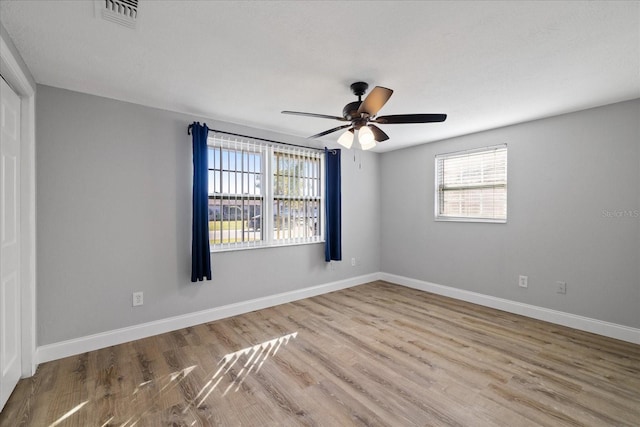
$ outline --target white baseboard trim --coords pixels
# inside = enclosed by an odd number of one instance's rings
[[[35,365],[42,363],[172,331],[294,301],[367,283],[377,280],[382,280],[392,283],[520,315],[637,344],[640,344],[640,329],[630,327],[495,297],[460,289],[383,272],[364,275],[329,283],[241,302],[119,329],[37,347],[35,354]]]
[[[640,329],[630,327],[572,314],[482,294],[460,289],[387,273],[380,273],[378,278],[388,282],[457,299],[492,308],[560,325],[617,339],[636,344],[640,344]]]
[[[282,304],[374,281],[379,279],[379,273],[374,273],[302,289],[259,298],[159,320],[60,342],[39,346],[36,351],[36,363],[38,364],[103,348],[184,328]]]

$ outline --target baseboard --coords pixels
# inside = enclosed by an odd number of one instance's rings
[[[640,344],[640,329],[630,327],[572,314],[486,295],[460,289],[387,273],[380,273],[377,278],[388,282],[457,299],[492,308],[560,325],[617,339],[636,344]]]
[[[42,363],[139,339],[205,323],[310,297],[378,280],[379,274],[375,273],[355,277],[343,280],[255,299],[227,305],[141,324],[60,342],[39,346],[36,351],[36,364]]]
[[[359,285],[377,280],[384,280],[388,282],[461,300],[552,323],[633,343],[640,344],[640,329],[630,327],[495,297],[460,289],[387,273],[373,273],[343,280],[274,295],[164,319],[51,344],[40,346],[36,349],[35,360],[36,365],[42,363],[172,331],[237,315]]]

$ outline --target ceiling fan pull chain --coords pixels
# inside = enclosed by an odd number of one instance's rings
[[[360,156],[359,160],[356,160],[356,158],[358,150],[354,150],[354,155],[353,153],[354,159],[354,164],[358,163],[357,164],[358,170],[361,170],[362,168],[362,163],[361,158],[362,154],[360,152]]]

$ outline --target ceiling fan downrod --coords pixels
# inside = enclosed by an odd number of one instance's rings
[[[359,108],[362,103],[362,97],[366,92],[369,85],[365,82],[356,82],[350,85],[351,90],[354,95],[358,96],[358,100],[347,104],[343,109],[342,113],[344,118],[351,121],[360,119],[361,115],[359,111],[358,112]]]

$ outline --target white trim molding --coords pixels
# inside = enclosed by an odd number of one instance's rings
[[[42,363],[172,331],[205,323],[335,291],[379,280],[460,300],[544,321],[633,343],[640,344],[640,329],[630,327],[504,299],[410,278],[386,273],[373,273],[343,280],[227,305],[114,330],[69,340],[41,346],[37,348],[35,361]]]
[[[556,324],[636,344],[640,344],[640,329],[635,328],[559,311],[482,294],[447,286],[432,283],[402,276],[385,273],[380,273],[379,279],[392,283],[476,304]]]
[[[310,287],[302,289],[259,298],[159,320],[79,338],[41,346],[37,348],[36,357],[38,364],[115,345],[213,321],[298,300],[315,296],[351,287],[377,280],[379,274],[375,273]]]
[[[36,347],[36,188],[35,135],[35,106],[36,84],[27,67],[2,24],[0,24],[0,73],[21,99],[20,174],[21,185],[20,196],[20,223],[21,235],[20,248],[21,281],[20,285],[21,297],[21,365],[22,377],[29,377],[35,373],[37,366],[35,359]]]

